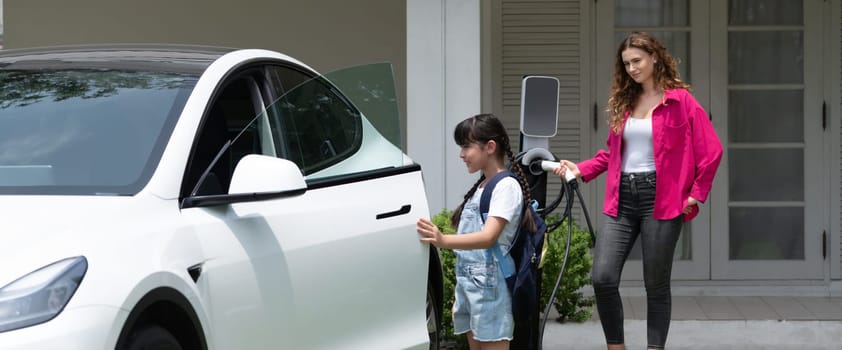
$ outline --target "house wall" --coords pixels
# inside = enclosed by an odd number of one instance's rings
[[[28,0],[5,2],[5,45],[6,49],[55,45],[113,43],[160,43],[187,44],[249,48],[263,48],[282,52],[298,59],[324,73],[344,67],[375,62],[391,62],[394,68],[401,115],[406,116],[406,2],[390,0],[318,0],[306,1],[278,0],[274,1],[262,0],[229,1],[215,0],[156,0],[134,1],[90,0]]]
[[[592,112],[592,96],[590,49],[590,2],[578,0],[551,0],[538,2],[509,0],[494,1],[491,13],[493,17],[492,60],[492,104],[494,112],[502,118],[514,143],[519,139],[521,87],[523,77],[529,75],[543,75],[558,78],[560,82],[557,135],[550,140],[550,150],[557,158],[578,161],[592,156],[591,142]],[[559,192],[562,182],[556,177],[551,175],[548,179],[547,196],[548,200],[555,198]],[[580,207],[575,206],[577,222],[581,222]],[[582,185],[581,189],[588,198],[591,188]],[[589,200],[588,206],[593,208],[593,202]],[[595,214],[600,210],[591,209]]]
[[[459,156],[459,147],[453,142],[452,133],[455,125],[464,119],[482,112],[481,97],[482,93],[481,76],[482,57],[481,10],[484,3],[479,0],[407,0],[407,42],[408,121],[408,154],[422,166],[429,204],[433,215],[444,209],[452,210],[461,203],[463,196],[479,175],[469,174]]]

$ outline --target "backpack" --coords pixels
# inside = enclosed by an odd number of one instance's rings
[[[537,230],[532,232],[521,224],[508,252],[514,260],[515,271],[509,271],[507,264],[503,264],[504,254],[500,246],[497,242],[489,249],[501,266],[512,298],[512,311],[515,325],[514,332],[514,338],[510,344],[511,349],[539,349],[539,285],[541,278],[539,266],[541,260],[547,226],[543,219],[536,211],[537,202],[533,200],[529,203],[524,203],[521,218],[525,215],[531,215],[536,225]],[[517,178],[515,174],[507,170],[496,174],[487,184],[480,198],[480,209],[481,217],[484,223],[488,213],[493,189],[499,181],[507,177]]]

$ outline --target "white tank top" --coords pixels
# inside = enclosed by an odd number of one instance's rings
[[[627,173],[648,172],[655,171],[654,157],[652,135],[652,118],[639,119],[628,117],[624,128],[623,137],[622,172]]]

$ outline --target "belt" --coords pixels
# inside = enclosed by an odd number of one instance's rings
[[[631,180],[635,179],[636,178],[645,178],[648,176],[657,174],[656,173],[656,171],[650,171],[646,172],[641,172],[625,173],[621,173],[621,177],[627,178]]]

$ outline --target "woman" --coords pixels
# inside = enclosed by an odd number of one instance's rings
[[[705,111],[689,92],[689,85],[680,80],[676,61],[666,50],[659,40],[647,33],[635,32],[624,39],[617,51],[614,76],[608,106],[610,128],[607,143],[608,150],[601,150],[592,158],[576,164],[564,159],[554,173],[563,177],[567,170],[586,182],[607,171],[604,209],[605,216],[595,245],[592,276],[598,311],[609,350],[624,349],[623,310],[618,288],[622,269],[636,239],[640,236],[643,257],[644,277],[647,299],[647,336],[649,349],[661,349],[665,346],[671,315],[670,277],[675,246],[684,222],[692,220],[698,213],[698,203],[706,200],[721,158],[722,147]]]

